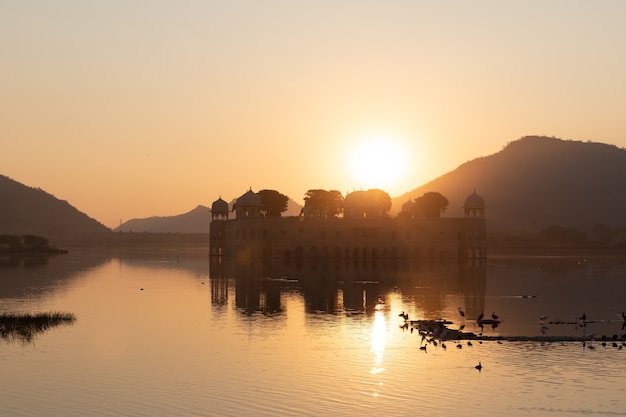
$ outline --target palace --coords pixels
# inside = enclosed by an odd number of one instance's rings
[[[212,219],[210,227],[210,256],[243,258],[284,259],[322,258],[343,259],[349,258],[358,259],[407,258],[431,260],[457,259],[462,260],[478,260],[486,258],[486,236],[485,203],[483,198],[475,192],[466,198],[464,206],[464,217],[456,218],[416,216],[411,208],[414,202],[410,201],[404,204],[398,216],[392,217],[387,214],[379,200],[366,191],[357,191],[347,194],[343,202],[343,217],[322,218],[308,215],[304,209],[302,216],[277,217],[263,216],[260,196],[250,189],[236,200],[233,219],[229,218],[231,211],[227,202],[220,197],[211,206]]]

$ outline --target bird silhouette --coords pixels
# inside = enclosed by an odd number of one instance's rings
[[[459,308],[458,306],[459,315],[460,313],[461,317],[465,317],[465,313],[460,306]]]
[[[403,318],[406,322],[407,321],[409,317],[408,314],[403,311],[398,315],[398,316]]]
[[[491,316],[493,320],[498,320],[499,317],[494,313],[496,312],[492,312],[492,315]]]
[[[477,321],[482,321],[484,316],[484,314],[485,313],[481,312],[477,319]]]
[[[479,360],[479,364],[475,366],[476,369],[480,371],[483,367],[480,361]]]

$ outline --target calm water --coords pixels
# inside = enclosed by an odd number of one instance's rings
[[[579,342],[482,342],[459,349],[450,341],[446,349],[429,344],[425,353],[420,348],[421,336],[402,328],[399,313],[405,310],[412,319],[448,319],[470,331],[481,331],[473,319],[481,312],[498,314],[503,322],[498,327],[482,329],[486,335],[540,336],[539,315],[549,314],[549,321],[575,322],[584,311],[591,322],[584,331],[610,337],[623,331],[619,312],[626,310],[626,263],[619,259],[585,259],[580,257],[490,261],[486,266],[460,268],[454,265],[338,264],[211,266],[207,256],[144,255],[107,257],[90,254],[72,254],[41,261],[3,259],[0,268],[0,312],[70,311],[78,317],[74,324],[62,325],[37,335],[31,342],[0,339],[0,414],[10,416],[253,416],[457,415],[526,416],[626,415],[626,351],[592,342],[593,350]],[[576,324],[546,324],[547,335],[580,335],[582,331]],[[456,310],[459,306],[467,312],[464,320]],[[480,372],[473,367],[480,361],[484,367]]]

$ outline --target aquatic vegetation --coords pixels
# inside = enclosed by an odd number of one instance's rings
[[[76,319],[74,313],[52,312],[45,313],[26,313],[22,314],[18,313],[4,313],[0,314],[0,339],[11,342],[16,341],[28,343],[32,341],[37,334],[42,333],[50,328],[65,324],[72,324]]]

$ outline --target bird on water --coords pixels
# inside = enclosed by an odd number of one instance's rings
[[[480,371],[483,367],[480,361],[479,360],[479,364],[475,366],[476,369]]]
[[[463,317],[465,317],[465,313],[462,309],[461,307],[458,307],[459,314]]]
[[[499,317],[494,313],[496,312],[492,312],[492,315],[491,316],[493,320],[498,320]]]
[[[477,321],[482,321],[484,317],[484,312],[481,312],[477,319]]]

